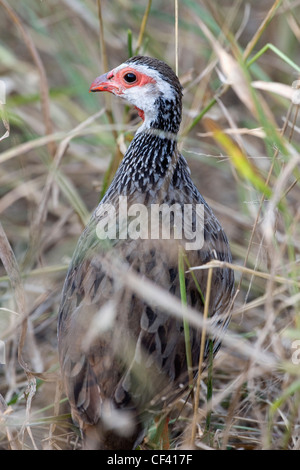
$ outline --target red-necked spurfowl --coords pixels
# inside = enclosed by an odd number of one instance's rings
[[[200,266],[214,259],[231,262],[231,254],[227,238],[220,224],[194,184],[186,160],[178,151],[177,139],[182,113],[182,88],[177,77],[170,67],[161,61],[150,57],[138,56],[128,60],[111,71],[98,77],[91,86],[90,91],[108,91],[126,100],[136,107],[143,122],[137,131],[104,197],[94,212],[78,243],[65,281],[60,308],[58,331],[60,363],[64,385],[71,407],[73,419],[81,428],[86,448],[111,449],[131,449],[141,442],[149,417],[171,403],[188,385],[187,358],[183,321],[160,306],[159,298],[145,299],[143,289],[135,288],[134,281],[124,278],[124,272],[133,273],[141,279],[155,284],[177,298],[181,298],[178,262],[179,250],[185,253],[185,288],[187,303],[202,315],[207,281],[207,269],[188,271],[188,266]],[[213,268],[209,310],[209,316],[214,316],[216,328],[220,333],[227,327],[230,317],[229,312],[234,290],[234,272],[227,268]],[[201,339],[201,329],[189,326],[190,350],[194,377],[197,372]],[[220,340],[217,333],[214,337],[214,353],[219,348]]]

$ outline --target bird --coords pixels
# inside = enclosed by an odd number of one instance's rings
[[[191,267],[203,267],[214,259],[225,263],[213,269],[208,310],[216,328],[216,333],[212,337],[206,336],[204,358],[208,357],[208,345],[211,338],[214,355],[220,347],[222,335],[229,324],[234,293],[234,272],[227,264],[233,262],[228,239],[220,223],[192,180],[191,173],[186,160],[179,150],[178,134],[182,117],[183,89],[177,76],[171,67],[157,58],[139,55],[130,58],[110,71],[96,78],[90,88],[90,92],[108,92],[125,100],[135,108],[141,120],[110,185],[80,237],[65,279],[58,316],[58,351],[63,384],[69,401],[73,420],[80,428],[83,440],[83,449],[132,450],[143,442],[149,423],[188,389],[191,368],[192,380],[197,376],[201,342],[201,328],[189,323],[185,330],[183,319],[166,310],[157,299],[162,292],[180,301],[184,291],[187,305],[201,318],[204,310],[208,273],[208,269],[190,270]],[[152,287],[152,294],[145,297],[143,288],[146,284]],[[179,259],[184,260],[183,282],[180,277]],[[188,348],[184,331],[188,330],[189,344]]]

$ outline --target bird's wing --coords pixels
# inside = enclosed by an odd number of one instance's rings
[[[114,398],[116,406],[131,408],[133,402],[142,406],[150,400],[156,393],[165,391],[170,383],[186,383],[186,349],[182,322],[144,301],[142,291],[139,295],[123,285],[111,268],[116,260],[123,263],[123,269],[132,269],[141,276],[147,278],[180,299],[180,288],[178,268],[178,247],[180,243],[176,240],[99,240],[97,225],[105,213],[100,203],[93,217],[80,238],[65,282],[59,316],[59,348],[63,375],[68,396],[75,415],[89,422],[95,422],[99,419],[102,400]],[[181,205],[192,202],[204,206],[198,222],[204,233],[203,246],[197,250],[186,251],[187,261],[185,279],[188,305],[203,313],[203,298],[206,294],[207,270],[188,272],[188,267],[201,266],[213,259],[232,261],[227,239],[218,221],[187,175],[184,187],[173,188],[173,201],[179,201]],[[233,294],[233,272],[228,269],[215,268],[213,272],[211,297],[209,315],[214,317],[219,333],[224,330],[229,320],[228,310]],[[191,351],[194,365],[198,364],[201,331],[190,328]],[[218,350],[221,334],[216,334],[214,338],[214,350]],[[184,161],[181,166],[185,172]]]

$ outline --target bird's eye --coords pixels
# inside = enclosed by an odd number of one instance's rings
[[[126,73],[123,77],[123,78],[126,82],[130,84],[134,83],[137,79],[137,77],[134,73],[130,72]]]

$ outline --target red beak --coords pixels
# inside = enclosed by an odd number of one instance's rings
[[[116,83],[111,79],[108,79],[108,73],[106,73],[96,78],[93,82],[90,87],[89,92],[100,92],[105,91],[112,92],[119,88],[118,87]]]
[[[106,91],[107,89],[108,84],[107,81],[107,74],[103,74],[95,79],[91,85],[89,91],[89,92]]]

